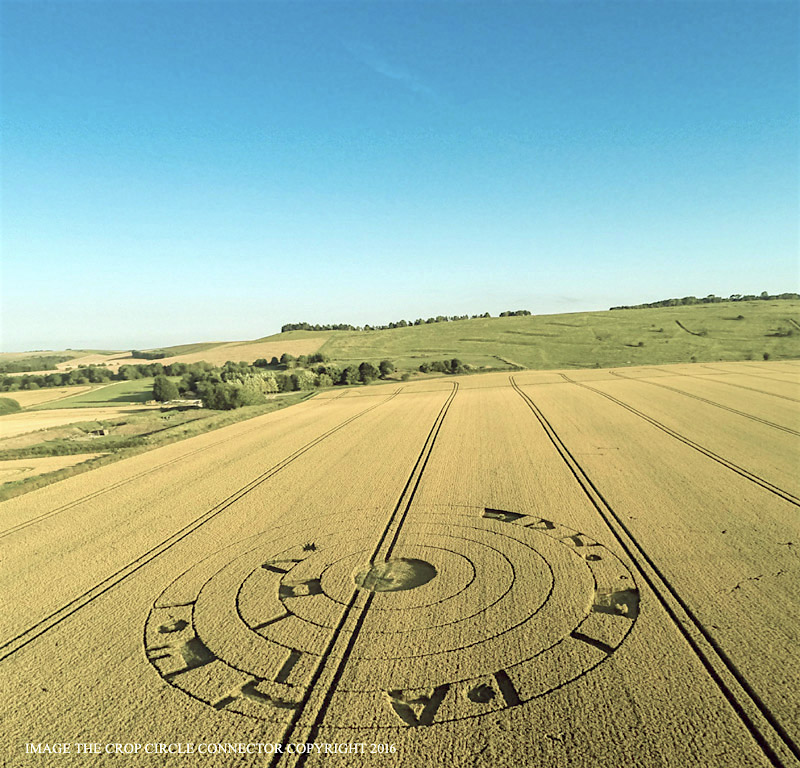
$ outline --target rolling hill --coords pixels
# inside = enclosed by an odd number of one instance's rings
[[[519,368],[540,369],[596,367],[763,359],[765,354],[774,359],[800,358],[800,300],[729,302],[686,306],[514,317],[478,318],[369,331],[290,331],[248,341],[194,343],[164,348],[162,363],[207,361],[218,365],[230,360],[252,362],[257,359],[322,352],[336,362],[393,360],[398,370],[416,370],[422,362],[455,358],[477,369]],[[148,362],[131,356],[129,351],[106,353],[93,352],[59,364],[63,371],[82,364],[105,364],[114,369],[126,363]]]

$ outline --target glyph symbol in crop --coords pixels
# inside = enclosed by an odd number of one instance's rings
[[[405,522],[395,550],[383,561],[370,562],[375,540],[364,532],[376,529],[387,514],[385,509],[359,510],[353,517],[359,527],[347,529],[320,516],[310,548],[308,525],[264,532],[212,554],[179,576],[156,600],[146,622],[145,641],[146,655],[165,682],[221,712],[286,723],[313,717],[303,711],[324,664],[332,660],[344,670],[329,693],[324,723],[333,727],[360,727],[360,713],[370,712],[370,727],[422,727],[479,716],[526,703],[583,676],[614,653],[632,629],[639,611],[638,591],[631,572],[610,550],[581,532],[524,512],[471,507],[418,506]],[[352,634],[345,659],[329,659],[334,637]]]

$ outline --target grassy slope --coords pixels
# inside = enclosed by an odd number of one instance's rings
[[[456,357],[471,365],[501,367],[504,360],[529,368],[557,368],[654,364],[696,361],[761,359],[765,351],[774,359],[800,357],[800,329],[788,337],[769,336],[778,328],[792,329],[791,319],[800,318],[800,301],[757,302],[725,303],[683,307],[467,320],[372,332],[333,332],[321,350],[335,360],[348,361],[391,359],[401,368],[417,367],[423,361]],[[682,329],[676,321],[695,333],[705,332],[705,336],[697,336]]]
[[[651,364],[698,361],[761,359],[765,351],[775,359],[800,357],[800,301],[755,301],[654,309],[626,310],[503,318],[478,319],[369,332],[341,331],[294,331],[241,342],[214,342],[187,344],[163,348],[173,359],[200,359],[206,351],[218,364],[227,354],[217,348],[231,346],[231,359],[252,361],[265,355],[264,344],[277,343],[288,352],[296,342],[295,355],[306,348],[308,339],[326,339],[320,350],[336,361],[344,363],[390,359],[401,369],[416,369],[421,362],[456,357],[476,367],[507,368],[509,362],[528,368],[557,368]],[[794,330],[794,336],[780,338],[768,335],[780,327]],[[676,321],[695,334],[705,330],[705,336],[697,336],[682,329]],[[68,350],[65,354],[85,354],[89,351]],[[1,359],[26,355],[0,355]],[[248,346],[253,348],[249,356],[245,350]]]

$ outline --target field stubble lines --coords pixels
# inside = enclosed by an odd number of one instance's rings
[[[705,403],[683,398],[677,393],[642,386],[634,379],[610,378],[606,381],[592,382],[591,386],[622,401],[683,436],[724,457],[730,462],[747,469],[756,476],[790,493],[800,496],[800,477],[797,472],[798,439],[790,434],[778,431],[753,421],[743,421],[738,415],[719,411],[711,413]],[[583,397],[600,407],[615,412],[615,422],[621,430],[619,437],[624,443],[618,445],[624,449],[626,432],[621,425],[636,414],[622,412],[616,403],[608,402],[601,404],[593,392],[573,387],[571,397]],[[663,447],[669,451],[684,451],[686,446],[675,440],[669,440],[672,445]],[[641,423],[628,427],[649,431],[653,427],[636,418]],[[658,439],[664,438],[664,434],[649,436]],[[748,395],[740,393],[736,396],[746,399]],[[688,461],[695,462],[693,458],[687,456]]]
[[[234,434],[190,451],[141,471],[111,484],[52,509],[4,529],[0,529],[0,539],[29,526],[35,524],[74,507],[112,491],[116,490],[140,478],[176,464],[191,457],[234,440],[239,440],[244,436],[263,429],[263,425],[259,424],[248,429],[238,431]]]
[[[702,366],[717,373],[734,374],[770,381],[776,384],[789,384],[798,385],[798,378],[795,376],[793,382],[783,378],[778,378],[771,372],[769,376],[765,373],[754,373],[751,366],[742,367],[736,371],[707,365]],[[789,371],[778,371],[778,374],[792,375]],[[765,371],[766,369],[759,368],[758,371]]]
[[[800,437],[800,432],[789,427],[775,423],[751,414],[686,391],[648,379],[642,378],[633,379],[616,371],[610,370],[611,375],[624,380],[633,380],[662,388],[699,401],[744,417],[790,434]]]
[[[581,382],[574,381],[565,374],[560,374],[566,381],[580,387],[583,387],[606,398],[646,421],[674,438],[679,440],[699,452],[765,489],[796,506],[800,507],[800,498],[742,467],[708,449],[614,396]]]
[[[213,507],[200,515],[183,527],[91,588],[17,635],[0,644],[0,662],[9,657],[94,600],[120,583],[227,509],[251,491],[265,482],[312,448],[357,419],[396,397],[401,387],[381,402],[373,404],[323,433],[295,451],[243,486]]]
[[[742,370],[746,370],[748,375],[755,376],[785,383],[797,383],[798,379],[796,374],[792,370],[786,369],[781,369],[776,366],[765,367],[747,362],[738,363]],[[779,361],[794,365],[794,361]]]
[[[677,628],[730,705],[772,765],[779,768],[800,762],[800,748],[707,629],[634,537],[566,446],[550,423],[531,398],[517,385],[512,375],[510,379],[513,388],[527,404],[561,457],[596,510]]]
[[[282,736],[283,743],[296,742],[313,743],[318,734],[338,683],[341,678],[373,600],[375,593],[354,588],[351,598],[344,610],[307,688],[304,696]],[[371,565],[380,559],[388,561],[410,509],[443,422],[460,385],[453,382],[451,392],[438,414],[418,457],[369,560]],[[305,764],[307,757],[305,753],[296,757],[276,754],[269,763],[270,768],[280,765],[293,765],[297,768]],[[308,727],[299,723],[307,712],[314,713],[313,723]]]
[[[652,370],[662,372],[671,376],[680,376],[699,379],[734,387],[789,401],[800,403],[800,398],[796,398],[781,394],[764,390],[733,382],[727,381],[719,377],[721,372],[715,368],[711,374],[692,374],[684,372],[679,373],[668,371],[666,369],[654,367]],[[725,372],[725,375],[738,375],[732,372]]]

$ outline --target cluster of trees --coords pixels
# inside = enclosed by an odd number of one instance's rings
[[[99,384],[155,377],[154,398],[163,401],[175,399],[180,396],[203,399],[204,391],[210,403],[233,403],[232,407],[263,401],[262,395],[278,392],[293,391],[344,384],[368,383],[379,378],[384,378],[394,371],[394,364],[388,360],[381,361],[378,367],[369,362],[343,367],[332,364],[327,356],[321,353],[296,357],[286,354],[268,361],[264,358],[257,360],[252,365],[246,362],[228,362],[220,368],[206,362],[187,363],[177,362],[166,365],[158,362],[121,365],[116,373],[105,366],[84,365],[67,372],[13,376],[0,376],[0,391],[7,392],[74,385]],[[174,392],[170,377],[182,377]],[[230,387],[243,389],[237,396]]]
[[[727,302],[732,302],[762,300],[795,300],[800,299],[800,293],[784,293],[772,295],[763,290],[760,295],[742,294],[733,294],[726,298],[710,294],[702,298],[691,296],[680,298],[673,298],[650,303],[646,303],[634,305],[626,305],[611,307],[610,310],[668,307]]]
[[[137,350],[131,350],[131,356],[134,358],[151,360],[162,359],[168,356],[168,354],[165,350],[158,349],[149,351]]]
[[[177,396],[201,399],[206,407],[219,410],[227,410],[266,402],[268,395],[280,392],[302,391],[337,385],[367,384],[376,379],[386,377],[394,371],[393,362],[384,359],[377,367],[366,361],[359,364],[341,367],[333,365],[321,354],[296,358],[289,355],[282,356],[284,370],[270,370],[263,359],[253,364],[228,362],[220,368],[210,368],[200,369],[195,367],[183,374],[175,393],[168,387],[169,379],[156,377],[154,385],[154,398],[162,400],[173,399]],[[301,358],[311,366],[301,368],[296,365]]]
[[[48,387],[56,387],[80,384],[101,383],[109,383],[115,375],[106,368],[97,366],[83,366],[68,372],[60,373],[25,375],[21,376],[0,376],[0,391],[10,392],[20,390],[33,390]]]
[[[437,361],[423,363],[419,366],[419,370],[424,373],[436,372],[450,374],[457,374],[464,373],[468,370],[466,365],[456,357],[451,360]]]
[[[349,324],[310,324],[306,322],[285,324],[281,328],[281,333],[295,330],[316,331],[342,330],[353,331],[364,331],[383,330],[445,322],[453,322],[463,320],[481,318],[490,318],[491,314],[487,312],[482,314],[451,316],[442,316],[430,317],[426,319],[418,318],[412,321],[402,320],[384,325],[370,325],[356,326]],[[524,310],[512,312],[503,312],[500,316],[530,315],[530,311]]]
[[[81,365],[69,371],[45,374],[36,374],[17,376],[0,376],[0,391],[12,391],[76,385],[98,384],[139,379],[161,375],[172,376],[181,375],[192,367],[213,368],[209,363],[175,363],[165,366],[160,363],[121,365],[116,373],[105,366]]]
[[[530,316],[531,312],[527,310],[517,310],[515,311],[505,311],[500,313],[499,317],[505,317],[526,316]]]
[[[28,357],[22,359],[0,362],[0,373],[14,373],[45,370],[55,370],[57,365],[68,360],[73,359],[69,356],[47,355],[42,356]]]
[[[314,331],[323,331],[340,330],[347,331],[362,330],[362,327],[357,327],[350,324],[310,324],[305,321],[300,323],[292,323],[284,324],[281,328],[281,333],[295,330]]]
[[[263,403],[273,393],[308,390],[339,385],[367,384],[379,378],[385,378],[395,371],[395,365],[389,360],[383,360],[377,366],[367,361],[346,366],[332,364],[327,356],[321,353],[296,357],[286,354],[268,361],[262,357],[253,364],[229,361],[224,366],[218,367],[206,362],[161,364],[157,362],[123,365],[115,372],[103,366],[81,366],[71,371],[60,373],[14,376],[0,376],[0,391],[8,392],[80,384],[108,383],[154,377],[153,398],[163,402],[180,398],[201,399],[206,407],[214,409],[228,409]]]
[[[277,368],[282,367],[286,368],[305,367],[311,364],[329,362],[330,358],[324,354],[319,352],[311,355],[300,355],[296,357],[285,352],[280,358],[273,356],[269,362],[264,358],[257,359],[253,365],[262,368]]]

